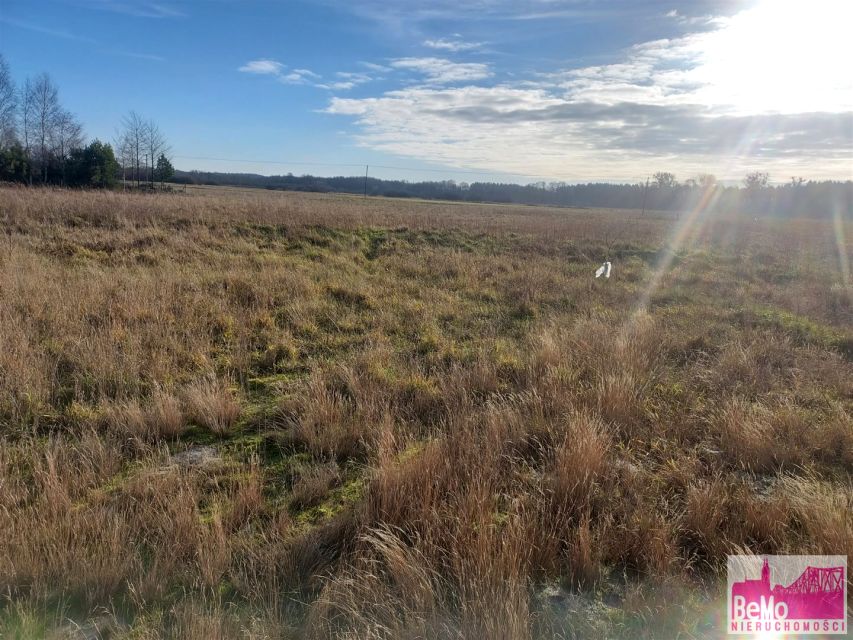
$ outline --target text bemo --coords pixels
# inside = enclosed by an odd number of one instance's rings
[[[770,596],[768,600],[762,595],[759,602],[752,601],[747,604],[745,596],[739,595],[734,597],[733,605],[734,611],[734,619],[763,620],[783,619],[787,618],[788,612],[788,605],[784,602],[774,603],[774,596]]]

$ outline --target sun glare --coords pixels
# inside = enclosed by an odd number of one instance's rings
[[[849,27],[853,20],[853,3],[846,0],[765,0],[727,20],[719,29],[699,38],[702,62],[695,70],[696,77],[706,88],[699,93],[709,104],[728,105],[737,113],[747,114],[765,112],[791,113],[817,111],[838,112],[853,109],[853,76],[849,72],[848,64],[853,57],[853,40],[849,35]]]

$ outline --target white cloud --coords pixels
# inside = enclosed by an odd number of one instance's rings
[[[238,69],[239,71],[259,75],[273,75],[281,84],[300,85],[312,85],[317,88],[329,90],[348,90],[372,80],[371,76],[362,72],[338,72],[334,75],[340,79],[330,82],[320,82],[323,76],[311,70],[303,68],[296,68],[288,71],[286,65],[271,59],[258,59],[247,63]]]
[[[423,75],[426,81],[431,84],[446,84],[473,81],[484,79],[493,75],[487,64],[479,63],[456,63],[445,59],[430,57],[416,58],[410,57],[393,60],[391,66],[397,69],[414,71]]]
[[[294,69],[293,73],[295,73],[305,77],[314,78],[320,78],[320,75],[310,70],[306,69]]]
[[[280,75],[285,67],[282,63],[269,59],[261,59],[251,61],[240,67],[238,70],[246,73],[261,74]]]
[[[457,52],[471,50],[481,47],[485,43],[479,42],[467,42],[457,39],[448,39],[441,38],[437,39],[431,39],[425,40],[423,44],[430,48],[441,50],[446,50],[452,52]]]
[[[357,72],[337,72],[336,76],[353,81],[359,83],[367,82],[371,80],[371,78],[368,74]]]
[[[330,83],[319,83],[315,85],[318,88],[330,90],[347,90],[351,89],[357,85],[353,82],[347,81],[338,81]]]
[[[329,90],[349,90],[357,86],[371,81],[373,79],[368,74],[357,72],[338,72],[334,75],[341,79],[333,82],[316,84],[316,87]]]
[[[532,126],[523,122],[509,125],[477,121],[480,109],[495,107],[498,113],[529,112],[544,106],[559,104],[560,100],[539,89],[517,89],[506,87],[468,87],[446,88],[414,87],[386,93],[380,98],[354,99],[333,98],[328,108],[329,113],[355,117],[362,129],[357,142],[373,149],[449,165],[525,175],[554,175],[554,157],[572,158],[565,147],[566,126],[545,123]]]
[[[274,77],[282,84],[311,84],[322,78],[320,75],[308,69],[299,68],[286,71],[287,66],[275,60],[269,59],[258,59],[247,63],[238,69],[239,71],[258,75],[270,75]],[[326,87],[323,85],[315,85],[322,87]]]
[[[714,108],[718,114],[727,113],[743,115],[765,113],[839,112],[853,110],[853,76],[840,71],[838,64],[853,58],[853,43],[847,33],[847,26],[853,19],[853,3],[835,3],[831,0],[815,0],[807,7],[792,0],[767,0],[754,7],[727,18],[700,17],[696,19],[714,28],[671,39],[663,39],[639,44],[628,50],[625,61],[614,64],[577,69],[549,76],[552,81],[562,78],[561,85],[572,98],[598,101],[609,104],[629,99],[648,104],[704,104]],[[791,46],[794,38],[799,46]]]
[[[849,179],[853,93],[853,79],[843,71],[843,61],[853,58],[843,14],[852,10],[824,0],[814,0],[808,9],[788,0],[769,0],[730,18],[704,22],[704,30],[676,38],[642,43],[627,50],[621,61],[516,79],[496,86],[469,86],[493,75],[487,64],[456,63],[438,58],[401,58],[390,63],[394,68],[421,73],[425,83],[363,99],[332,98],[326,112],[354,118],[361,130],[356,140],[365,147],[453,166],[570,180],[634,179],[647,170],[666,169],[685,175],[711,171],[724,179],[739,179],[750,170],[768,170],[771,174]],[[805,46],[790,46],[793,33]]]
[[[374,63],[365,61],[358,62],[359,64],[364,67],[373,71],[382,72],[387,72],[391,70],[390,67],[379,64]]]
[[[287,73],[279,76],[279,81],[285,84],[307,84],[321,78],[320,75],[306,69],[295,69]]]
[[[332,98],[326,112],[353,117],[362,129],[356,140],[364,147],[453,166],[566,180],[633,179],[656,167],[688,175],[711,171],[724,179],[737,179],[757,168],[784,175],[794,174],[818,177],[849,174],[849,156],[837,139],[841,116],[830,114],[815,115],[711,116],[705,108],[694,105],[662,105],[627,103],[611,105],[571,101],[544,88],[470,87],[415,87],[393,91],[376,98],[356,99]]]

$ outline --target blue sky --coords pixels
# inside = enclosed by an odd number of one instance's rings
[[[755,168],[769,171],[778,181],[792,176],[853,178],[853,87],[848,67],[853,54],[845,29],[853,15],[845,0],[786,0],[693,2],[561,0],[389,1],[282,1],[0,0],[0,48],[17,80],[47,70],[58,84],[63,104],[80,117],[88,136],[111,140],[123,114],[132,109],[157,121],[169,138],[178,168],[274,173],[359,174],[357,165],[372,164],[371,175],[409,179],[614,180],[641,180],[649,171],[672,170],[682,178],[706,171],[732,180]],[[237,160],[281,161],[285,164],[241,162]]]

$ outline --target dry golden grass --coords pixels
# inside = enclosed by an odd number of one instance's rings
[[[234,425],[239,417],[240,407],[229,388],[222,382],[210,378],[206,378],[195,382],[185,389],[185,399],[189,413],[198,424],[208,429],[213,433],[219,435],[226,435]]]
[[[314,506],[322,502],[328,495],[330,489],[340,483],[341,477],[339,468],[335,463],[319,464],[298,471],[290,490],[292,507],[299,510]]]
[[[184,411],[180,402],[175,396],[156,387],[152,394],[142,407],[137,399],[128,400],[105,406],[103,413],[104,429],[127,437],[150,441],[156,441],[162,439],[174,439],[182,433],[185,427]]]
[[[726,552],[853,554],[853,297],[838,258],[853,242],[821,222],[698,217],[680,234],[680,218],[622,212],[439,203],[226,190],[153,195],[0,188],[0,610],[0,637],[61,637],[71,622],[109,628],[111,638],[507,638],[717,637]],[[591,273],[606,256],[615,264],[610,281],[596,281]]]

